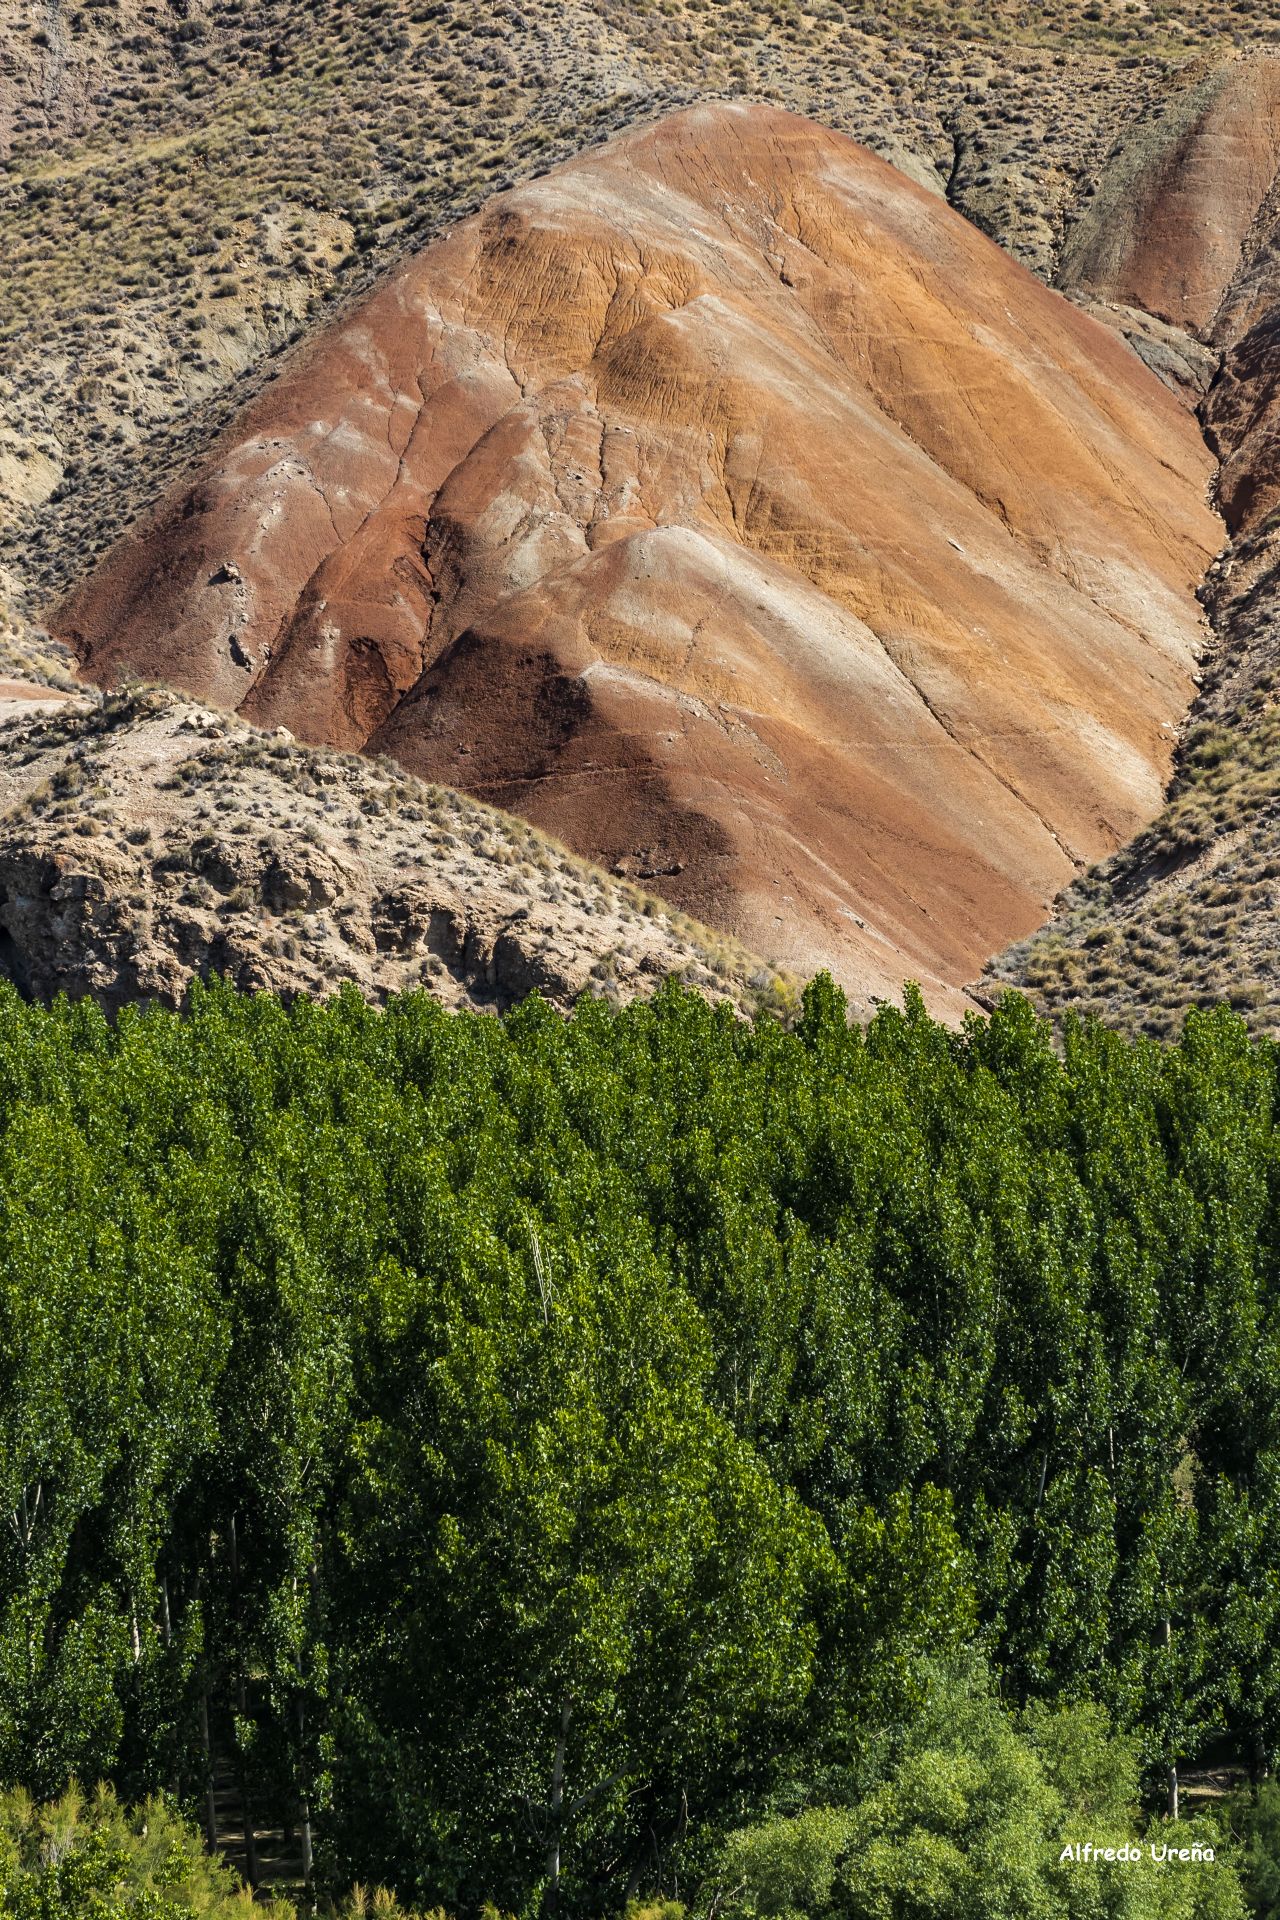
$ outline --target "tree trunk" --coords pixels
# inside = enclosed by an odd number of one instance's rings
[[[241,1799],[246,1867],[246,1878],[251,1888],[256,1889],[259,1883],[259,1872],[255,1832],[250,1800],[247,1767],[238,1731],[235,1742],[237,1783]],[[247,1718],[247,1701],[244,1681],[241,1675],[238,1688],[238,1700],[241,1719]]]
[[[559,1734],[556,1745],[550,1798],[548,1804],[550,1831],[547,1860],[547,1910],[554,1914],[558,1905],[561,1862],[561,1826],[564,1798],[564,1778],[567,1737],[572,1711],[568,1699],[563,1702]]]
[[[304,1887],[310,1892],[313,1878],[313,1853],[309,1797],[305,1787],[300,1785],[300,1844]],[[303,1745],[305,1729],[305,1717],[301,1699],[295,1699],[296,1722],[298,1742],[299,1770],[303,1769]]]
[[[1268,1778],[1269,1770],[1267,1755],[1261,1732],[1255,1730],[1252,1741],[1250,1767],[1250,1779],[1253,1798],[1256,1800],[1261,1783]]]
[[[313,1853],[309,1793],[306,1783],[308,1776],[305,1757],[305,1710],[303,1702],[303,1689],[304,1681],[301,1651],[295,1647],[295,1669],[299,1688],[294,1700],[295,1721],[297,1740],[297,1783],[300,1817],[300,1845],[304,1888],[310,1893],[313,1879]],[[314,1559],[309,1570],[309,1583],[314,1596],[317,1568]],[[296,1575],[292,1582],[295,1598],[299,1587]]]
[[[1177,1821],[1179,1817],[1179,1789],[1176,1754],[1170,1756],[1167,1772],[1167,1813],[1170,1820]],[[1163,1623],[1163,1634],[1165,1647],[1170,1648],[1172,1641],[1172,1625],[1170,1615],[1166,1614]]]
[[[256,1889],[259,1883],[259,1869],[246,1763],[238,1729],[235,1740],[237,1783],[241,1799],[247,1880],[251,1888]],[[248,1719],[247,1690],[243,1663],[242,1628],[240,1600],[240,1567],[236,1521],[234,1513],[230,1516],[229,1541],[237,1632],[236,1660],[237,1670],[237,1702],[241,1722]]]
[[[304,1797],[301,1803],[301,1828],[300,1832],[302,1875],[305,1889],[310,1893],[313,1885],[313,1856],[311,1822],[308,1799]]]
[[[206,1844],[211,1853],[216,1850],[217,1840],[213,1769],[209,1725],[208,1698],[207,1689],[202,1687],[200,1698],[200,1722],[205,1778],[204,1803],[204,1820]]]
[[[246,1878],[250,1886],[256,1890],[259,1882],[259,1873],[255,1832],[251,1806],[247,1766],[240,1734],[237,1727],[235,1742],[237,1783],[241,1799],[246,1863]],[[239,1715],[242,1722],[248,1719],[247,1691],[242,1667],[238,1675],[237,1696]]]

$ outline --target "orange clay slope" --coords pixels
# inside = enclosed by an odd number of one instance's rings
[[[1068,235],[1057,277],[1060,285],[1139,309],[1207,340],[1215,337],[1220,307],[1251,247],[1255,226],[1272,193],[1280,165],[1280,59],[1269,53],[1254,53],[1212,61],[1191,81],[1178,79],[1160,106],[1141,115],[1101,178],[1095,198]]]
[[[804,975],[826,965],[863,1001],[916,976],[951,1011],[988,954],[1034,927],[1075,866],[1110,852],[1156,812],[1201,635],[1193,589],[1221,535],[1205,499],[1211,464],[1192,418],[1119,339],[1019,267],[945,204],[846,138],[771,108],[719,104],[682,111],[503,195],[411,261],[305,354],[233,427],[195,481],[165,498],[61,608],[53,623],[98,680],[132,669],[316,741],[388,752],[414,771],[510,809]]]
[[[1163,102],[1137,119],[1101,178],[1093,203],[1068,236],[1057,278],[1064,287],[1128,310],[1137,308],[1190,333],[1213,350],[1219,365],[1204,399],[1203,416],[1209,443],[1222,461],[1216,498],[1232,535],[1273,530],[1280,497],[1280,56],[1255,50],[1214,59],[1188,81],[1175,80]]]

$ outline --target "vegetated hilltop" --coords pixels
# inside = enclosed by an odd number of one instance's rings
[[[316,741],[384,750],[415,771],[518,811],[603,866],[653,877],[683,907],[800,973],[830,965],[862,995],[895,993],[910,975],[946,996],[1011,934],[1037,924],[1054,889],[1152,815],[1202,636],[1193,590],[1220,538],[1204,497],[1212,467],[1191,415],[1122,342],[1019,266],[944,202],[844,137],[773,108],[719,105],[686,110],[504,195],[412,261],[312,347],[235,425],[191,486],[178,487],[59,609],[53,624],[95,678],[142,672]]]
[[[1234,46],[1273,32],[1268,17],[1233,4],[1118,4],[1118,0],[948,6],[893,0],[873,8],[817,0],[501,0],[479,7],[456,0],[115,0],[47,8],[0,0],[0,366],[0,583],[36,600],[69,581],[241,402],[280,351],[312,329],[337,299],[491,193],[630,123],[710,95],[766,98],[839,127],[901,162],[1043,273],[1051,272],[1067,227],[1133,115]]]
[[[649,992],[671,972],[745,1011],[789,1004],[790,987],[775,972],[640,891],[597,873],[533,830],[461,795],[424,785],[388,764],[307,749],[151,688],[47,713],[33,688],[0,682],[0,971],[36,998],[89,994],[111,1009],[139,997],[177,1006],[195,977],[219,971],[238,986],[323,995],[348,980],[371,998],[420,984],[447,1005],[501,1009],[535,988],[565,1008],[584,990],[614,998]]]
[[[1108,299],[1141,307],[1193,331],[1212,350],[1217,372],[1199,408],[1207,437],[1221,463],[1216,493],[1232,541],[1210,573],[1204,596],[1215,634],[1201,689],[1182,740],[1167,806],[1154,824],[1110,863],[1069,888],[1045,931],[1000,957],[989,970],[989,988],[1012,981],[1027,988],[1048,1009],[1082,1005],[1130,1027],[1166,1034],[1190,1004],[1228,997],[1260,1032],[1280,1027],[1280,625],[1280,382],[1276,379],[1280,319],[1280,61],[1258,56],[1214,72],[1196,91],[1194,109],[1139,125],[1118,164],[1113,210],[1096,231],[1084,223],[1062,269]]]

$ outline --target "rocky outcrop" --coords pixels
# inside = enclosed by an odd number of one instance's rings
[[[1053,0],[1052,15],[994,0],[947,10],[909,0],[884,8],[811,8],[785,21],[775,0],[735,0],[729,33],[721,7],[702,0],[430,0],[339,0],[319,8],[272,0],[0,0],[0,581],[7,566],[27,612],[80,577],[86,564],[203,452],[293,345],[326,325],[336,307],[496,190],[666,110],[710,98],[768,99],[858,138],[951,201],[1035,271],[1051,275],[1063,229],[1116,137],[1177,64],[1209,36],[1263,38],[1268,16],[1205,0],[1179,18],[1106,0]]]
[[[647,867],[680,905],[804,973],[826,964],[862,995],[895,991],[906,973],[930,983],[941,1005],[1002,940],[1030,928],[1074,868],[1115,846],[1158,807],[1172,726],[1186,703],[1199,635],[1192,590],[1219,535],[1203,499],[1210,466],[1192,420],[1122,342],[1020,269],[944,203],[846,139],[773,109],[716,106],[684,112],[500,197],[394,276],[251,408],[192,486],[173,494],[62,608],[57,627],[100,680],[140,670],[313,741],[388,751],[407,767],[518,811],[605,867]]]
[[[369,998],[420,986],[450,1006],[503,1010],[534,988],[565,1009],[584,991],[631,999],[673,973],[742,1010],[790,1004],[791,988],[775,972],[626,884],[593,872],[563,849],[484,806],[350,756],[315,751],[153,689],[92,706],[74,698],[59,712],[0,713],[0,972],[30,996],[91,995],[110,1010],[139,998],[180,1005],[193,978],[222,973],[240,987],[324,996],[348,981]]]
[[[1194,411],[1199,408],[1219,372],[1220,356],[1217,351],[1184,329],[1125,304],[1080,294],[1075,296],[1086,311],[1115,329],[1154,373]]]

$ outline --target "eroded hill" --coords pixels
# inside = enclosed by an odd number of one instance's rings
[[[451,0],[336,0],[317,8],[276,0],[126,0],[64,7],[0,0],[0,586],[30,611],[73,578],[207,441],[287,350],[326,322],[336,305],[492,193],[625,127],[702,98],[769,100],[844,130],[904,166],[1045,276],[1124,132],[1149,103],[1180,94],[1202,68],[1269,31],[1267,14],[1212,0],[1189,7],[1115,0],[980,0],[945,10],[927,0],[889,0],[873,9],[815,0],[499,0],[479,8]]]
[[[716,106],[683,112],[504,196],[404,268],[320,342],[239,421],[193,485],[176,490],[60,610],[55,625],[96,679],[141,672],[316,742],[386,751],[412,770],[515,810],[603,865],[653,878],[679,905],[802,973],[828,965],[862,994],[893,992],[910,973],[946,995],[1009,936],[1031,928],[1072,871],[1118,845],[1156,809],[1201,636],[1193,590],[1220,536],[1204,498],[1211,466],[1192,417],[1114,334],[1047,289],[931,193],[841,136],[772,109]]]

